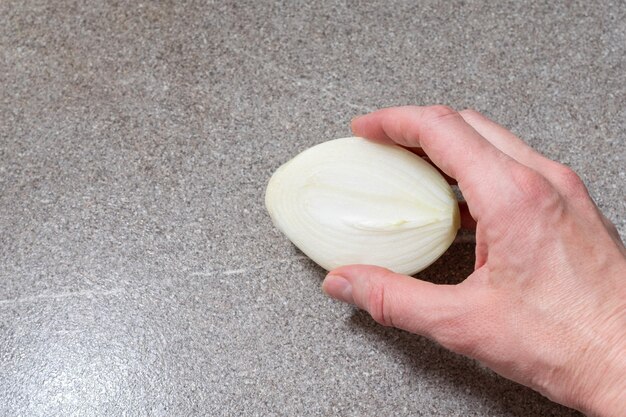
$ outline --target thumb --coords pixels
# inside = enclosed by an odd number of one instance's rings
[[[367,311],[375,321],[386,326],[392,326],[435,339],[441,342],[449,338],[453,339],[457,330],[461,329],[468,307],[465,301],[469,298],[460,285],[438,285],[396,273],[381,267],[362,265],[352,265],[338,268],[329,272],[322,285],[323,291],[333,298],[355,305]]]

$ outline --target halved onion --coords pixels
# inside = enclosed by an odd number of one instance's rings
[[[453,191],[439,172],[420,157],[398,146],[382,144],[360,138],[353,137],[332,140],[307,149],[279,168],[272,176],[267,187],[265,201],[267,209],[274,223],[297,247],[314,261],[327,270],[350,264],[366,264],[382,266],[399,273],[413,274],[424,269],[442,255],[453,241],[460,226],[459,208]]]

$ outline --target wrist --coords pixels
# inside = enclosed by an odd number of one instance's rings
[[[623,271],[626,266],[626,259],[620,259],[602,273],[596,276],[602,277],[606,290],[599,293],[590,292],[582,302],[588,305],[578,311],[587,313],[570,317],[568,329],[563,335],[560,352],[552,357],[565,359],[556,361],[557,365],[545,367],[550,371],[541,391],[554,401],[576,409],[590,416],[608,417],[621,416],[626,408],[626,288],[623,284]]]
[[[573,392],[576,398],[572,398],[575,408],[591,416],[599,416],[603,417],[622,416],[626,406],[626,291],[619,289],[620,297],[613,298],[618,302],[611,309],[611,314],[598,320],[593,333],[593,338],[581,352],[580,363],[574,364],[580,371],[572,385],[581,387]],[[573,372],[574,376],[578,372]]]
[[[576,408],[590,416],[606,417],[621,416],[626,408],[626,337],[623,333],[620,339],[608,355],[602,360],[597,360],[593,374],[589,376],[586,385],[587,389],[579,396],[578,403]]]

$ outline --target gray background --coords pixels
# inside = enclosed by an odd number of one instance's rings
[[[625,234],[626,7],[623,1],[503,2],[446,1],[314,2],[112,2],[1,0],[0,5],[0,415],[312,415],[571,416],[576,414],[420,337],[376,325],[366,314],[326,298],[319,289],[325,271],[303,257],[272,225],[263,207],[263,190],[270,173],[296,153],[321,141],[348,135],[351,117],[385,105],[441,103],[478,109],[515,131],[540,151],[577,169],[601,208]],[[437,282],[458,282],[472,270],[473,246],[460,242],[420,277]]]

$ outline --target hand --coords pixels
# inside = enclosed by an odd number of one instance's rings
[[[594,415],[609,416],[624,415],[626,408],[626,251],[615,228],[597,209],[580,178],[570,169],[539,154],[510,132],[474,111],[457,112],[444,106],[404,107],[384,109],[355,119],[351,126],[356,135],[409,147],[420,147],[437,167],[456,180],[468,206],[461,207],[464,226],[476,228],[476,259],[474,272],[458,285],[437,285],[372,266],[358,265],[346,266],[330,271],[323,284],[324,291],[331,296],[367,310],[377,322],[429,337],[455,352],[477,359],[503,376],[533,388],[554,401]]]

